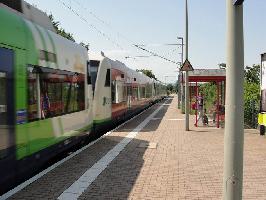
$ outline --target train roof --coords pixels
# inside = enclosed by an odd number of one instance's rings
[[[50,19],[47,15],[46,13],[35,7],[31,5],[23,0],[0,0],[0,7],[4,8],[14,13],[19,16],[24,18],[30,21],[43,27],[48,30],[53,31],[51,32],[56,32],[52,23]]]
[[[127,82],[130,83],[132,83],[136,81],[137,82],[141,84],[153,83],[157,81],[153,79],[152,79],[140,72],[136,72],[136,71],[128,67],[123,63],[117,60],[113,60],[107,57],[103,56],[95,55],[91,55],[93,56],[89,56],[90,60],[98,60],[101,62],[105,59],[107,59],[111,66],[111,68],[116,69],[120,71],[125,73],[125,74],[128,78]]]

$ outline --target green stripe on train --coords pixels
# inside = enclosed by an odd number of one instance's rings
[[[18,151],[17,152],[17,158],[20,159],[25,158],[23,157],[29,156],[39,151],[49,147],[58,143],[66,139],[74,136],[78,136],[87,132],[91,131],[92,127],[92,124],[89,125],[77,130],[64,133],[63,135],[59,137],[55,137],[53,133],[53,129],[51,119],[45,119],[47,120],[43,120],[30,123],[22,125],[19,126],[20,130],[22,130],[26,132],[28,132],[28,137],[29,135],[28,141],[26,144],[20,143],[17,147]],[[29,146],[27,153],[23,150],[24,146]]]
[[[97,125],[111,122],[112,120],[112,118],[105,118],[107,119],[96,120],[92,121],[95,122],[93,123]]]

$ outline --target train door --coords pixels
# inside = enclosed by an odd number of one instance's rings
[[[0,178],[0,193],[2,193],[6,185],[5,181],[13,177],[14,173],[15,151],[15,143],[14,145],[15,137],[15,119],[14,106],[15,108],[14,101],[14,69],[13,71],[14,63],[14,51],[0,47]]]

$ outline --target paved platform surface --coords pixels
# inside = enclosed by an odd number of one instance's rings
[[[177,108],[177,98],[166,100],[154,106],[132,121],[123,126],[73,158],[53,170],[13,196],[9,199],[116,199],[196,199],[211,199],[216,200],[222,198],[223,158],[223,130],[209,127],[192,127],[194,121],[190,122],[192,131],[184,132],[184,117]],[[266,199],[266,138],[258,135],[256,130],[250,130],[245,132],[244,185],[243,199]],[[148,124],[143,128],[136,126]]]

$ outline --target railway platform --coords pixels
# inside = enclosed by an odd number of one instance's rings
[[[191,131],[184,132],[184,116],[177,108],[177,97],[170,97],[150,108],[106,135],[37,175],[0,198],[27,200],[32,199],[63,199],[67,200],[78,199],[172,199],[211,199],[216,200],[222,198],[223,169],[223,130],[212,127],[193,127],[194,116],[191,116]],[[245,130],[244,172],[244,199],[266,199],[266,194],[266,138],[259,136],[257,130]]]

